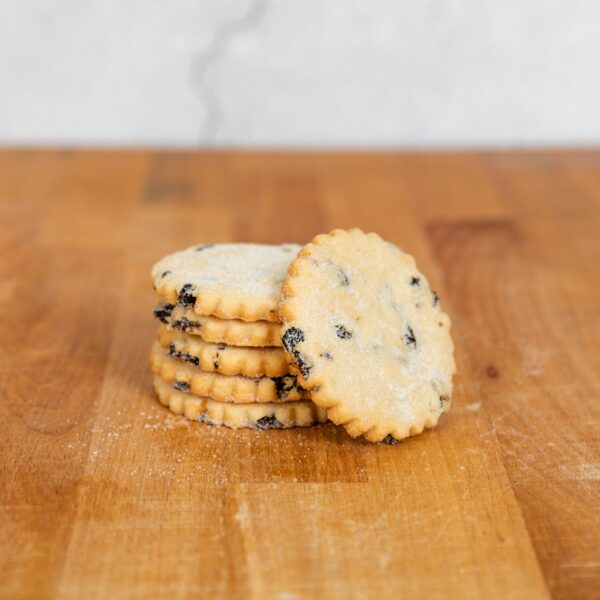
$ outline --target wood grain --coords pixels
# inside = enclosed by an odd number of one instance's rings
[[[0,160],[0,598],[407,598],[600,598],[599,452],[600,373],[600,152],[432,154],[172,153],[4,150]],[[256,432],[219,429],[188,423],[158,406],[152,395],[147,357],[154,330],[149,268],[162,254],[202,241],[305,242],[319,232],[354,226],[376,231],[415,255],[452,318],[458,366],[453,407],[439,428],[393,447],[366,444],[329,425],[305,430]]]

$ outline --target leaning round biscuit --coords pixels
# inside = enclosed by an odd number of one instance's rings
[[[288,374],[277,377],[247,377],[236,375],[230,376],[212,372],[207,372],[180,359],[171,358],[168,354],[168,350],[163,349],[157,341],[152,348],[150,359],[151,369],[155,374],[172,383],[173,387],[181,391],[188,391],[200,396],[207,396],[222,402],[243,403],[272,403],[292,401],[310,397],[309,393],[298,386],[296,375]]]
[[[171,330],[201,337],[205,342],[241,347],[282,347],[279,323],[262,320],[248,322],[237,319],[222,319],[213,316],[199,315],[189,308],[168,303],[161,303],[154,310],[154,316]]]
[[[437,294],[431,291],[426,278],[417,270],[414,259],[375,234],[353,229],[348,231],[336,230],[327,235],[320,235],[301,250],[297,258],[290,266],[283,288],[279,311],[282,322],[282,340],[290,363],[297,371],[301,385],[310,390],[313,402],[328,409],[328,416],[334,423],[343,425],[352,436],[364,435],[369,441],[386,441],[391,443],[436,425],[440,417],[450,406],[452,379],[455,368],[449,318],[441,311]]]
[[[155,376],[154,381],[154,387],[159,400],[164,405],[169,407],[172,412],[185,415],[189,419],[199,421],[213,425],[224,425],[231,428],[278,429],[313,425],[327,421],[325,409],[318,407],[309,400],[282,403],[244,404],[234,404],[221,402],[211,399],[177,391],[165,380]]]
[[[198,337],[168,330],[163,324],[157,331],[157,339],[161,346],[166,349],[167,355],[173,358],[178,358],[208,372],[216,372],[225,375],[241,375],[245,377],[257,377],[262,376],[277,377],[288,374],[290,370],[283,348],[246,348],[230,346],[223,344],[210,344]]]
[[[294,244],[274,245],[245,244],[239,243],[198,245],[164,257],[153,266],[151,273],[155,290],[163,301],[194,309],[196,313],[203,315],[213,315],[223,319],[240,319],[245,321],[267,320],[275,323],[278,319],[277,308],[281,285],[286,275],[287,267],[301,246]]]

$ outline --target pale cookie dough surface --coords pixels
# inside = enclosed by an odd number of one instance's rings
[[[262,376],[277,377],[291,373],[283,348],[244,348],[219,344],[210,344],[198,337],[167,330],[166,326],[162,325],[158,328],[157,339],[168,356],[179,359],[208,372],[216,372],[226,375],[241,375],[247,377],[255,377]]]
[[[207,396],[222,402],[243,403],[285,402],[311,397],[308,392],[298,387],[296,376],[291,374],[284,375],[280,377],[256,377],[230,376],[212,372],[207,372],[180,360],[169,357],[159,343],[155,342],[152,349],[150,359],[151,368],[155,374],[172,383],[175,389],[195,394],[201,396]]]
[[[205,341],[218,344],[223,343],[233,346],[246,347],[281,347],[280,324],[263,320],[248,322],[237,319],[222,319],[212,316],[199,315],[190,308],[168,303],[162,303],[154,309],[154,316],[172,330],[199,336]]]
[[[157,293],[165,302],[189,308],[202,315],[212,315],[225,319],[240,319],[244,321],[266,320],[277,322],[277,307],[281,287],[289,264],[295,257],[300,247],[295,244],[286,244],[277,246],[253,244],[208,244],[195,246],[167,256],[156,263],[152,269],[152,279]]]
[[[185,415],[189,419],[199,421],[213,425],[224,425],[232,428],[277,429],[311,425],[325,422],[327,418],[325,409],[318,407],[309,400],[302,400],[293,402],[252,404],[231,404],[174,390],[170,383],[155,375],[154,382],[154,387],[161,404],[169,407],[172,412]]]
[[[311,390],[313,402],[328,409],[328,416],[333,422],[344,425],[351,436],[363,435],[370,441],[386,441],[391,443],[435,425],[450,405],[455,368],[449,318],[441,311],[437,294],[432,292],[425,277],[417,270],[414,259],[375,234],[366,234],[359,230],[337,231],[318,236],[301,251],[289,270],[289,276],[283,286],[280,314],[283,323],[282,338],[289,359],[298,371],[301,385]]]

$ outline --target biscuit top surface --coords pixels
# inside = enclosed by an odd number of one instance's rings
[[[417,270],[414,259],[375,234],[364,234],[361,230],[337,231],[318,237],[304,248],[290,267],[289,276],[284,285],[280,313],[283,324],[283,342],[289,358],[299,371],[303,385],[312,389],[315,402],[329,408],[330,418],[356,435],[364,433],[368,439],[379,440],[390,434],[399,439],[433,425],[449,406],[452,386],[452,376],[455,370],[449,318],[440,310],[438,295],[431,291],[426,278]]]
[[[231,244],[197,245],[164,257],[153,266],[151,274],[157,293],[168,301],[178,301],[181,305],[192,308],[200,314],[212,314],[224,318],[240,318],[246,320],[266,319],[276,321],[275,311],[288,265],[301,247],[295,244],[273,245],[247,244]],[[184,296],[180,294],[185,287]]]

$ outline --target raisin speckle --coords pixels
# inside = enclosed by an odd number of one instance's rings
[[[351,332],[342,325],[340,324],[339,324],[335,326],[337,336],[341,339],[351,339],[353,336],[352,332]]]
[[[286,351],[292,354],[293,358],[293,362],[305,379],[309,377],[310,372],[313,366],[305,360],[296,348],[297,344],[304,341],[305,337],[303,331],[295,327],[291,327],[286,330],[282,337],[283,345]]]
[[[256,421],[256,427],[262,430],[276,428],[274,429],[279,429],[283,427],[283,424],[279,421],[278,421],[274,415],[271,415],[262,417]]]
[[[319,355],[320,357],[325,359],[326,360],[333,360],[333,356],[328,352],[324,352]]]
[[[395,445],[399,443],[399,441],[390,434],[389,434],[381,441],[384,443],[390,445]]]
[[[186,307],[193,307],[196,301],[196,296],[192,293],[194,290],[194,286],[191,284],[185,284],[180,290],[177,302],[178,305]]]
[[[417,345],[417,341],[413,330],[411,326],[407,324],[406,328],[406,331],[404,335],[405,340],[408,346],[413,345],[416,349]]]
[[[166,270],[164,271],[163,271],[160,278],[163,279],[165,279],[163,278],[172,272],[170,270]]]
[[[414,275],[411,279],[410,284],[412,286],[419,286],[420,284],[420,278],[418,277],[414,277]]]
[[[183,392],[189,392],[189,385],[187,382],[183,381],[177,381],[173,382],[172,387],[177,390]]]
[[[350,280],[348,276],[340,266],[330,261],[327,261],[332,267],[335,272],[339,282],[340,286],[346,287],[350,285]]]
[[[215,370],[218,369],[219,365],[219,352],[217,352],[214,358],[213,363],[213,367]]]
[[[286,330],[282,337],[283,346],[287,352],[293,353],[298,343],[299,343],[305,340],[303,331],[296,327],[291,327]]]
[[[173,343],[169,343],[169,345],[166,352],[166,355],[173,358],[180,358],[181,355],[179,351],[178,351]]]
[[[284,375],[279,377],[273,377],[271,378],[275,385],[277,396],[279,398],[286,398],[291,390],[293,390],[296,386],[296,380],[295,376],[291,375]]]
[[[181,353],[181,358],[182,360],[191,364],[195,366],[199,366],[199,358],[195,356],[188,353]]]
[[[172,328],[177,331],[186,332],[190,329],[195,328],[200,328],[200,323],[195,321],[190,320],[184,317],[183,318],[174,320],[171,323]]]
[[[440,301],[439,295],[434,291],[432,291],[433,302],[433,306],[435,307],[439,305]]]
[[[445,404],[450,400],[449,396],[445,395],[440,395],[439,400],[440,402],[439,407],[440,409],[444,407]]]
[[[202,245],[195,248],[195,251],[198,252],[203,251],[215,246],[215,244],[205,244],[207,245]]]
[[[301,374],[304,379],[308,379],[312,368],[312,366],[298,351],[294,351],[293,354],[294,358],[293,361],[296,366],[300,371]]]
[[[153,310],[154,317],[163,323],[167,324],[170,317],[174,308],[174,304],[161,304]]]

